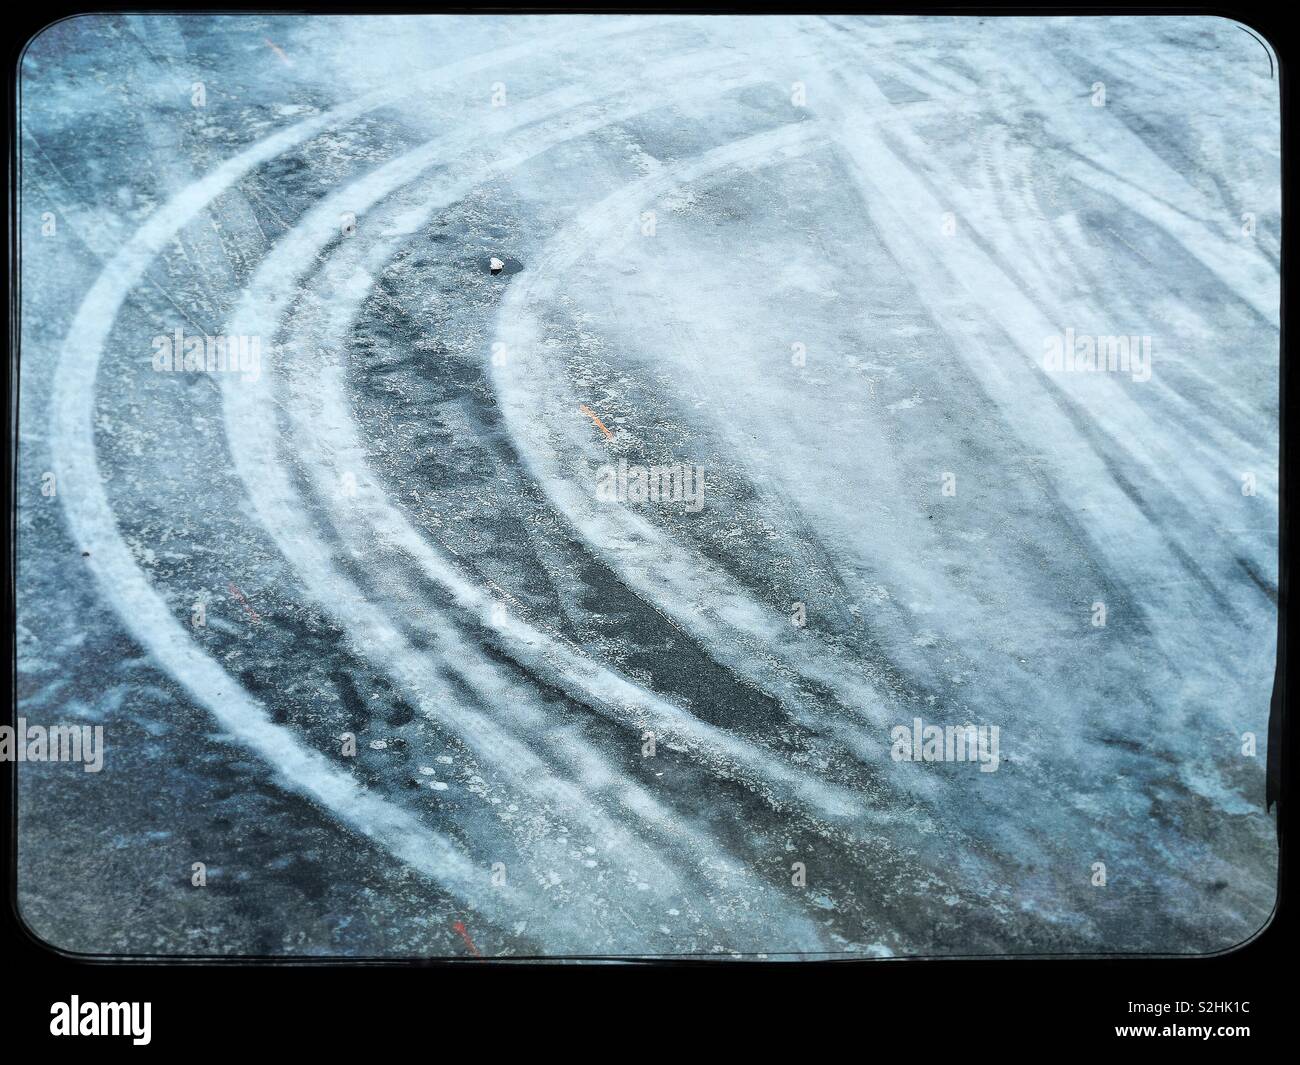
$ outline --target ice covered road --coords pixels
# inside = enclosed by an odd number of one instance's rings
[[[55,24],[30,44],[21,68],[21,391],[18,487],[18,714],[31,726],[103,728],[102,769],[32,755],[20,767],[20,910],[36,935],[70,951],[161,954],[874,956],[1215,951],[1236,945],[1265,924],[1275,899],[1276,843],[1264,787],[1278,583],[1279,121],[1275,60],[1248,30],[1224,19],[455,18],[87,16]]]

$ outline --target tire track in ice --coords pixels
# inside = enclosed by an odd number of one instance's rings
[[[376,91],[264,138],[180,190],[138,229],[100,273],[79,306],[60,351],[50,412],[50,462],[60,489],[60,502],[73,542],[91,550],[84,562],[133,639],[233,736],[264,760],[291,791],[304,795],[466,902],[490,910],[493,897],[507,904],[516,897],[513,888],[482,891],[483,874],[450,841],[407,812],[363,790],[349,774],[339,771],[322,755],[305,747],[289,730],[272,723],[265,709],[196,644],[140,569],[120,534],[99,473],[94,438],[94,402],[97,371],[108,336],[126,299],[173,237],[220,195],[255,168],[316,135],[411,93],[493,66],[562,50],[571,35],[567,33],[480,55],[448,65],[419,85]],[[598,37],[642,29],[611,20],[609,26],[592,32]]]
[[[1046,443],[1073,439],[1078,410],[1095,410],[1084,398],[1070,398],[1064,409],[1058,403],[1069,394],[1047,381],[1036,365],[1038,352],[1024,350],[1025,338],[1051,335],[1055,328],[975,241],[942,237],[912,223],[915,218],[941,217],[944,208],[915,176],[917,170],[856,116],[878,105],[884,97],[865,73],[852,84],[839,78],[835,93],[818,103],[822,114],[840,133],[837,139],[863,192],[863,200],[892,254],[915,276],[950,276],[956,287],[918,286],[918,295],[931,306],[933,318],[951,333],[952,349],[962,354],[1025,446],[1042,457],[1062,495],[1076,502],[1078,511],[1105,515],[1108,529],[1124,529],[1128,538],[1120,544],[1089,529],[1088,536],[1107,571],[1128,588],[1144,588],[1143,606],[1153,638],[1168,662],[1178,667],[1203,661],[1204,651],[1179,630],[1182,616],[1204,609],[1204,599],[1187,594],[1182,571],[1204,553],[1204,539],[1190,540],[1187,530],[1158,526],[1149,510],[1121,482],[1122,471],[1104,454],[1100,473],[1090,464],[1071,463]],[[1236,582],[1228,591],[1211,585],[1207,590],[1238,612],[1256,609],[1255,592]],[[985,335],[969,337],[962,332],[978,325],[965,308],[979,307],[980,317],[1000,331],[998,344]],[[1123,427],[1124,417],[1115,418],[1116,408],[1127,410],[1134,405],[1129,401],[1111,406],[1108,423]],[[1008,346],[1018,353],[1014,363],[997,357]],[[1181,682],[1194,693],[1196,680],[1185,675]],[[1195,697],[1183,700],[1189,713]],[[1134,415],[1139,424],[1148,422],[1145,415]],[[1168,474],[1156,474],[1166,484]]]
[[[367,631],[378,639],[359,640],[359,650],[384,671],[427,695],[421,705],[517,787],[538,801],[557,802],[585,821],[592,835],[616,841],[639,863],[653,863],[655,855],[604,816],[584,811],[581,792],[549,782],[547,768],[516,735],[545,737],[547,721],[528,705],[528,694],[451,628],[437,629],[443,668],[432,666],[332,563],[330,550],[320,542],[277,458],[272,379],[254,383],[226,379],[224,393],[227,435],[240,443],[234,460],[262,524],[298,571],[309,593],[354,636]],[[300,277],[317,263],[321,248],[338,238],[337,218],[346,209],[364,222],[366,210],[434,165],[453,160],[484,137],[478,127],[424,144],[314,206],[263,262],[226,330],[227,335],[274,335],[299,292]],[[606,103],[584,120],[573,90],[563,90],[515,108],[494,132],[529,126],[520,144],[497,161],[468,172],[454,164],[450,171],[464,175],[423,195],[417,208],[399,214],[391,239],[398,241],[421,225],[436,210],[456,200],[492,174],[505,172],[546,150],[648,109],[644,101],[619,109]],[[657,803],[638,786],[601,766],[595,752],[577,752],[570,740],[567,757],[581,759],[588,777],[602,776],[628,812],[661,832],[683,834]],[[628,700],[698,735],[702,729],[676,708],[571,653],[566,664],[579,668],[578,677],[600,685],[604,699]],[[765,759],[761,780],[779,780],[846,822],[859,809],[854,795],[805,778]],[[447,685],[444,670],[458,675],[509,719],[509,728],[463,708],[452,717],[438,708],[456,703],[455,689]],[[716,59],[677,60],[654,70],[655,81],[718,71]],[[407,542],[444,583],[452,572],[411,529],[381,528],[383,534],[410,534]],[[714,729],[711,742],[733,760],[759,761],[752,750]],[[679,876],[663,866],[652,882],[665,903],[680,887]],[[814,928],[794,914],[786,923],[803,946],[817,943]],[[358,303],[367,281],[353,274],[340,288]],[[286,411],[302,433],[314,420],[293,403]],[[767,910],[784,905],[768,890],[757,884],[752,890]],[[323,470],[312,470],[324,502],[336,495]],[[551,642],[532,647],[530,658],[540,664],[559,647]],[[719,85],[709,80],[682,98],[715,97]],[[355,549],[373,549],[375,540],[369,534],[347,538]],[[536,644],[539,633],[515,623],[516,636]],[[701,871],[707,868],[705,840],[694,838]],[[310,451],[302,457],[308,465],[322,456]],[[544,118],[559,111],[564,117],[547,125]],[[349,527],[349,516],[335,522],[340,531]],[[754,78],[740,78],[737,85],[753,84]]]
[[[60,352],[51,415],[53,468],[63,490],[61,503],[74,541],[93,549],[86,563],[134,639],[230,733],[266,761],[291,790],[303,794],[435,881],[468,901],[482,894],[479,875],[458,847],[417,818],[358,787],[349,774],[339,772],[322,756],[306,748],[290,730],[271,724],[264,708],[195,645],[124,545],[97,469],[94,430],[96,369],[123,303],[171,238],[244,174],[311,136],[415,90],[385,89],[262,140],[179,192],[135,234],[100,274],[81,304]],[[438,72],[431,84],[464,72],[525,59],[550,46],[561,52],[567,32],[547,40],[478,56]],[[923,249],[912,258],[898,258],[931,272],[936,260]],[[756,604],[737,599],[738,620],[743,621]],[[500,894],[502,910],[514,905],[513,892]],[[527,648],[530,633],[515,633],[511,637]],[[558,476],[537,481],[553,493]],[[767,618],[760,618],[758,643],[762,645]],[[626,32],[619,20],[611,20],[610,32]],[[771,668],[769,680],[780,684],[780,668]],[[527,432],[526,426],[508,421],[514,433]],[[885,188],[879,198],[886,203],[893,190]],[[379,632],[390,631],[381,616]],[[710,620],[697,618],[697,629]],[[585,39],[605,34],[597,29]],[[487,899],[489,912],[498,904]]]
[[[1048,130],[1065,144],[1092,146],[1095,156],[1125,160],[1127,166],[1144,174],[1143,180],[1126,180],[1080,155],[1098,186],[1115,200],[1152,222],[1176,241],[1229,291],[1275,329],[1279,328],[1279,303],[1266,293],[1276,288],[1277,271],[1257,248],[1224,238],[1204,220],[1211,208],[1203,194],[1121,121],[1112,107],[1086,108],[1090,123],[1078,117],[1085,110],[1069,104],[1091,90],[1071,76],[1058,59],[1043,49],[1032,66],[1003,62],[1003,52],[990,50],[977,34],[966,42],[966,56],[983,59],[983,69],[996,70],[1029,102]],[[919,67],[886,60],[884,69],[925,92],[957,91],[976,99],[986,90],[974,81],[922,56]],[[862,44],[850,50],[861,59],[877,63],[878,56]],[[847,48],[843,36],[832,38],[840,49]],[[1040,101],[1059,101],[1059,106],[1041,106]],[[1163,198],[1152,195],[1149,188],[1160,188]]]
[[[1003,200],[996,224],[1019,236],[1015,252],[1024,272],[1044,291],[1053,291],[1057,304],[1063,303],[1071,285],[1093,293],[1095,306],[1109,307],[1112,320],[1131,322],[1137,311],[1130,288],[1104,270],[1094,271],[1065,254],[1069,246],[1088,247],[1089,239],[1073,213],[1055,222],[1068,233],[1050,240],[1035,226],[1047,226],[1042,205],[1024,167],[1017,170],[1006,127],[1000,127],[996,134],[998,142],[981,162],[986,186],[999,188]],[[1172,425],[1187,429],[1182,436],[1194,444],[1213,443],[1213,449],[1200,448],[1204,460],[1217,465],[1222,484],[1235,481],[1237,468],[1250,468],[1264,458],[1266,427],[1258,426],[1258,414],[1249,411],[1235,398],[1226,394],[1186,359],[1178,360],[1177,373],[1195,379],[1203,387],[1216,389],[1216,403],[1231,410],[1235,422],[1204,410],[1170,382],[1166,373],[1155,374],[1143,385],[1154,398],[1171,406]],[[1208,335],[1213,327],[1191,306],[1182,307],[1190,334]],[[1275,504],[1277,494],[1269,485],[1261,485],[1257,494]],[[1100,313],[1095,310],[1074,316],[1080,320],[1099,320]],[[1236,454],[1246,465],[1234,466],[1227,457]],[[1019,192],[1011,186],[1014,179],[1023,186]],[[1127,309],[1123,315],[1114,313],[1120,307]],[[1027,267],[1030,260],[1037,266],[1032,271]]]
[[[1188,487],[1204,505],[1210,505],[1235,488],[1236,476],[1223,451],[1210,448],[1208,442],[1223,435],[1216,429],[1209,432],[1185,432],[1179,423],[1160,424],[1110,375],[1062,375],[1058,389],[1074,403],[1082,405],[1110,442],[1109,452],[1122,450],[1124,467],[1145,469],[1152,483],[1162,487],[1164,509],[1184,512],[1185,520],[1174,525],[1192,525],[1191,513],[1182,505]],[[1027,272],[1031,258],[1022,254],[1012,237],[1024,224],[1021,219],[989,218],[982,204],[972,198],[959,180],[940,173],[941,161],[917,134],[905,128],[899,131],[906,164],[915,175],[938,175],[952,205],[959,207],[965,229],[976,235],[983,257],[999,268],[999,275],[1006,274],[1014,261],[1017,276],[1006,278],[1020,290],[1019,303],[1032,305],[1043,339],[1059,330],[1047,310],[1025,281],[1035,280],[1041,291],[1052,291],[1051,278]],[[1118,196],[1112,183],[1102,189],[1111,197],[1167,233],[1168,208],[1161,215],[1142,211],[1134,196]],[[1197,254],[1198,261],[1215,257],[1225,243],[1206,231],[1200,235],[1217,249]],[[1276,492],[1268,485],[1259,485],[1259,497],[1276,502]],[[861,106],[876,107],[883,97],[876,89]],[[1146,384],[1159,393],[1166,390],[1157,373]],[[1239,264],[1243,256],[1239,246],[1233,245],[1234,256],[1223,255],[1226,261]],[[1221,285],[1239,296],[1238,287],[1220,278]],[[1177,436],[1176,448],[1160,442],[1170,435]],[[1027,82],[1023,92],[1035,99],[1033,83]],[[1144,446],[1135,448],[1123,442],[1129,439],[1141,440]],[[1187,233],[1180,241],[1185,248],[1195,235]],[[1193,559],[1196,554],[1181,544],[1186,559]],[[1088,130],[1074,128],[1080,139],[1087,136]],[[1149,162],[1150,150],[1139,156]],[[1164,164],[1149,164],[1159,171]],[[1183,483],[1174,481],[1175,471]],[[1200,198],[1194,189],[1187,192]],[[1217,477],[1208,472],[1217,468]]]
[[[1100,135],[1107,157],[1134,157],[1159,177],[1153,178],[1162,191],[1174,190],[1169,201],[1107,169],[1081,151],[1070,153],[1071,160],[1088,170],[1103,193],[1174,239],[1162,222],[1173,212],[1186,218],[1188,226],[1201,226],[1194,235],[1189,228],[1182,244],[1205,238],[1213,244],[1196,261],[1214,261],[1230,246],[1232,260],[1250,259],[1239,243],[1224,242],[1203,219],[1212,208],[1201,194],[1125,126],[1116,138],[1100,126]],[[1185,446],[1221,472],[1220,486],[1235,481],[1236,471],[1226,456],[1244,451],[1257,455],[1263,444],[1252,420],[1258,417],[1185,361],[1178,370],[1219,391],[1219,401],[1229,403],[1239,420],[1235,425],[1205,414],[1158,374],[1144,384],[1178,408],[1179,419],[1170,424],[1178,431],[1189,421],[1194,432],[1181,433]],[[1022,236],[1010,250],[1004,245],[1004,260],[1026,265],[1053,251],[1057,258],[1052,267],[1042,266],[1033,276],[1044,292],[1058,286],[1062,276],[1078,275],[1079,265],[1061,256],[1062,242],[1033,239],[1027,221],[1041,215],[1034,204],[1027,204],[1023,212],[1001,212],[992,222],[961,183],[951,177],[944,184],[952,199],[963,202],[961,215],[965,224],[981,225],[989,242],[1014,232]],[[977,83],[934,62],[906,62],[887,56],[878,67],[933,99],[947,101],[982,99],[988,102],[979,111],[991,118],[1010,101],[1005,94],[989,94]],[[1067,99],[1066,75],[1058,71],[1049,87],[1038,86],[1027,72],[1017,75],[1022,111],[1051,91]],[[1054,120],[1065,123],[1075,144],[1093,132],[1079,121],[1064,121],[1055,110]],[[1006,173],[984,156],[984,172],[1004,182]],[[1267,485],[1258,485],[1257,494],[1275,505],[1278,491]],[[932,152],[923,152],[929,170],[938,168],[941,157]],[[1121,122],[1108,108],[1096,122]],[[1129,187],[1127,196],[1115,196],[1114,181]],[[1208,329],[1191,308],[1187,308],[1197,329]],[[1010,158],[1005,150],[998,153],[997,163],[1004,166]],[[990,70],[999,56],[984,50]],[[857,51],[865,60],[871,49],[859,47]],[[971,52],[979,53],[979,42],[971,42]],[[1218,450],[1208,449],[1206,442],[1215,442]],[[1096,288],[1096,277],[1086,282]],[[1079,233],[1078,243],[1087,243]]]
[[[1229,265],[1214,275],[1222,286],[1260,315],[1258,290],[1270,288],[1271,265],[1237,242],[1225,241],[1202,220],[1215,209],[1203,196],[1116,118],[1112,108],[1090,108],[1095,122],[1086,124],[1072,116],[1070,106],[1050,110],[1049,130],[1054,127],[1058,137],[1078,147],[1070,159],[1088,170],[1092,186],[1178,243],[1202,265],[1213,262]],[[1216,478],[1200,478],[1201,499],[1212,499],[1236,481],[1236,471],[1260,460],[1258,447],[1221,420],[1207,416],[1178,394],[1158,372],[1144,386],[1175,406],[1185,418],[1164,424],[1164,430],[1179,435],[1179,455],[1198,455],[1197,471],[1204,466],[1218,470]],[[966,226],[976,226],[987,244],[998,248],[1004,261],[1013,263],[1043,292],[1059,290],[1060,270],[1029,269],[1039,249],[1058,247],[1060,242],[1033,240],[1028,225],[1034,211],[1002,212],[991,219],[981,202],[950,174],[943,184]],[[1014,81],[1027,102],[1057,96],[1067,99],[1067,77],[1054,60],[1051,76],[1039,82],[1017,70]],[[1167,193],[1169,202],[1153,196],[1137,182],[1124,179],[1102,167],[1084,151],[1091,143],[1095,154],[1137,162],[1149,176],[1146,183]],[[923,92],[942,97],[951,80],[940,80],[933,69],[917,70],[887,64],[883,67]],[[918,137],[905,137],[914,159],[924,158],[928,171],[940,170],[942,157],[926,150]],[[1009,156],[1004,143],[993,167],[985,165],[1001,181],[1007,177]],[[1148,415],[1134,435],[1144,440],[1158,435]],[[1259,484],[1256,494],[1275,505],[1277,491],[1269,484]],[[958,87],[968,95],[977,95],[980,87],[963,78]],[[1099,418],[1109,417],[1115,401],[1098,402]],[[1114,422],[1133,425],[1134,409],[1131,405]],[[1180,218],[1178,233],[1170,229],[1169,222]],[[1229,455],[1240,456],[1236,463],[1229,461]],[[986,52],[987,63],[995,58]]]
[[[563,401],[546,406],[536,396],[551,396],[555,380],[539,351],[548,338],[542,326],[527,321],[528,310],[550,299],[550,290],[565,274],[565,268],[597,246],[609,252],[611,238],[623,236],[613,219],[634,220],[640,205],[654,201],[649,179],[623,196],[601,204],[553,242],[535,263],[531,277],[513,285],[500,311],[497,337],[507,342],[512,363],[493,372],[499,400],[518,453],[534,468],[535,478],[578,533],[622,574],[626,582],[675,615],[695,638],[716,648],[734,641],[720,640],[691,614],[690,607],[712,611],[742,631],[754,622],[726,602],[732,589],[701,560],[685,555],[680,544],[666,541],[649,523],[619,512],[616,519],[604,513],[571,482],[560,455],[583,453],[584,443],[575,433],[555,444]],[[874,129],[873,114],[893,107],[878,94],[852,113],[852,125],[829,123],[838,134],[837,143]],[[779,691],[787,705],[797,699],[797,693],[770,672],[758,682],[767,689]],[[770,630],[755,641],[755,658],[780,645],[782,632]],[[1036,798],[1031,787],[1008,790],[1000,800],[1007,804],[1032,803]],[[912,173],[894,166],[886,182],[894,190],[915,184]],[[904,217],[940,217],[943,211],[929,202]],[[915,277],[931,276],[934,267],[899,257],[899,262],[917,266]],[[988,273],[981,258],[971,264],[966,276],[981,279]],[[796,658],[788,663],[795,672],[808,677],[808,663]],[[836,730],[839,722],[814,719],[805,713],[803,719]],[[899,236],[882,222],[891,250]],[[689,569],[689,579],[676,579],[673,570]],[[845,684],[827,684],[843,699]],[[691,179],[689,172],[676,175],[682,185]],[[871,142],[885,151],[883,141],[873,137]],[[867,163],[864,157],[853,160],[860,167]],[[932,793],[941,785],[927,781]]]
[[[807,727],[828,730],[865,765],[878,765],[888,755],[881,737],[890,721],[880,696],[867,679],[858,679],[864,665],[808,640],[780,616],[736,588],[733,578],[694,550],[666,537],[653,523],[620,507],[602,507],[593,496],[594,475],[585,486],[576,485],[561,456],[590,454],[590,440],[573,419],[562,416],[573,405],[559,392],[544,349],[548,340],[535,309],[551,300],[568,267],[598,246],[606,253],[627,236],[644,203],[693,182],[750,167],[776,165],[820,143],[825,133],[799,123],[768,133],[746,138],[633,183],[592,207],[548,242],[529,273],[516,280],[501,303],[495,335],[511,353],[506,367],[493,366],[494,388],[514,447],[558,512],[564,516],[579,537],[639,595],[663,611],[730,670],[776,698]],[[799,678],[817,683],[854,714],[863,714],[879,731],[869,737],[853,719],[812,712]],[[911,776],[919,794],[936,795],[937,779],[907,772],[911,763],[898,763],[902,776]],[[742,656],[727,650],[739,644]]]
[[[864,816],[861,795],[811,778],[784,764],[777,756],[694,717],[688,710],[590,658],[565,639],[513,614],[491,622],[491,608],[498,601],[487,589],[467,578],[446,553],[415,529],[400,509],[384,498],[342,390],[341,373],[330,365],[322,370],[294,360],[282,367],[295,398],[287,409],[294,423],[295,455],[309,470],[319,500],[331,501],[343,471],[354,473],[359,493],[344,507],[334,507],[333,522],[344,542],[356,548],[391,544],[417,564],[423,574],[450,593],[457,606],[495,634],[510,657],[575,700],[591,706],[629,728],[653,727],[660,739],[687,744],[695,756],[719,760],[743,780],[775,789],[782,800],[803,803],[816,815],[849,825]],[[406,234],[392,230],[362,261],[356,240],[341,248],[304,296],[290,331],[298,336],[315,327],[317,349],[323,351],[343,350],[348,330],[372,281]],[[463,645],[448,663],[454,671],[459,660],[484,661],[470,645]],[[448,622],[445,614],[437,611],[422,623],[439,627]],[[402,220],[412,231],[425,220],[421,218]],[[373,555],[368,557],[367,574],[376,572]],[[865,815],[875,821],[884,813],[870,810]],[[443,201],[430,201],[432,210]]]

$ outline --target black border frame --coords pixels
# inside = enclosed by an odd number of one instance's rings
[[[972,1050],[1061,1039],[1068,1046],[1116,1041],[1113,1025],[1151,1023],[1154,1018],[1126,1013],[1128,1000],[1249,1000],[1253,1011],[1243,1015],[1188,1015],[1189,1023],[1249,1024],[1253,1039],[1282,1027],[1280,975],[1295,933],[1289,831],[1293,732],[1286,719],[1291,636],[1289,475],[1296,431],[1288,369],[1286,320],[1293,290],[1286,268],[1294,242],[1293,227],[1284,224],[1282,251],[1279,623],[1278,655],[1270,717],[1266,805],[1276,805],[1280,850],[1277,900],[1271,920],[1245,943],[1215,954],[1179,956],[1090,955],[1021,957],[858,959],[766,963],[695,958],[567,960],[100,957],[68,954],[35,939],[16,912],[16,765],[0,762],[0,821],[7,869],[0,956],[19,986],[12,1004],[16,1025],[45,1049],[58,1042],[48,1035],[49,1003],[72,994],[99,1000],[146,999],[154,1001],[154,1044],[209,1053],[215,1045],[236,1045],[264,1023],[281,1026],[299,1048],[370,1048],[381,1027],[362,1018],[426,1018],[433,991],[450,1010],[438,1029],[469,1030],[464,1011],[485,1006],[498,1015],[505,989],[533,996],[545,971],[564,976],[545,985],[569,1000],[566,1017],[540,1022],[533,1035],[587,1028],[591,993],[608,994],[635,1034],[672,1038],[686,1033],[641,996],[667,990],[680,1008],[702,980],[753,1002],[776,992],[773,1008],[803,1053],[816,1048],[820,1034],[876,1041],[879,1027],[928,1049],[948,1037]],[[4,592],[7,617],[15,618],[18,310],[17,157],[18,69],[26,44],[51,24],[84,14],[149,13],[205,14],[612,13],[786,14],[808,12],[797,5],[728,3],[682,7],[671,4],[426,6],[293,4],[281,8],[219,4],[182,7],[136,3],[57,4],[17,13],[8,54],[10,312],[5,497],[9,518]],[[1235,21],[1277,56],[1282,128],[1282,218],[1288,219],[1293,197],[1291,51],[1277,5],[1095,5],[916,3],[812,5],[825,13],[969,15],[1215,15]],[[841,1003],[822,1002],[805,1013],[797,989],[825,990],[829,979],[877,1024],[844,1026]],[[752,1026],[774,1054],[770,1025],[752,1017],[752,1005],[724,1035]],[[293,1009],[281,998],[285,988],[321,1012],[293,1020]],[[64,1046],[98,1050],[100,1041],[69,1040]],[[6,656],[12,669],[16,647],[11,636]],[[480,1035],[499,1039],[499,1017],[495,1025]],[[219,1034],[235,1009],[243,1014]],[[10,677],[11,705],[16,706],[15,678]],[[562,1007],[533,1002],[548,1014]],[[696,1023],[713,1017],[696,1008]]]

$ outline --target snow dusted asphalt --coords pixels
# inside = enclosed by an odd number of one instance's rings
[[[22,68],[22,309],[18,585],[20,712],[31,722],[103,725],[104,771],[33,762],[20,768],[20,907],[33,932],[64,949],[102,953],[442,956],[765,954],[772,957],[1211,951],[1235,946],[1265,924],[1276,893],[1275,825],[1262,800],[1276,643],[1280,148],[1276,62],[1252,34],[1225,19],[389,18],[91,16],[55,24],[30,45]],[[154,340],[180,331],[259,340],[256,373],[156,372]],[[897,760],[892,729],[923,724],[998,727],[997,764]],[[700,503],[602,498],[601,471],[620,463],[703,469]],[[1149,372],[1057,372],[1043,356],[1068,336],[1149,338]]]

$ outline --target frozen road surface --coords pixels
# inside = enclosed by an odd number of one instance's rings
[[[1223,951],[1260,930],[1274,906],[1278,848],[1264,789],[1277,628],[1280,140],[1277,68],[1270,48],[1225,19],[103,16],[57,22],[30,43],[21,65],[21,338],[18,496],[19,906],[33,933],[60,949],[101,954],[404,957],[762,955],[773,958]]]

